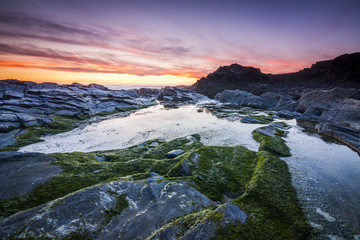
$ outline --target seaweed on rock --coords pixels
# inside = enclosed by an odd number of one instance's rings
[[[141,183],[146,189],[150,184],[154,190],[162,187],[161,194],[157,194],[143,192],[159,203],[165,199],[182,198],[185,193],[177,194],[185,184],[194,194],[198,194],[208,204],[199,209],[199,197],[187,202],[181,202],[177,209],[186,209],[186,213],[178,214],[167,222],[157,227],[145,238],[149,239],[166,238],[178,238],[191,239],[196,236],[201,236],[205,239],[213,238],[222,239],[307,239],[311,231],[298,202],[295,190],[291,184],[291,178],[287,165],[279,156],[285,156],[290,154],[279,130],[276,135],[272,137],[254,131],[253,136],[260,144],[259,152],[251,151],[241,146],[231,147],[203,146],[199,140],[198,134],[187,138],[180,138],[167,142],[158,139],[125,149],[88,153],[76,153],[52,154],[57,160],[53,163],[62,166],[63,172],[46,183],[37,187],[34,191],[26,195],[11,199],[0,201],[1,216],[5,217],[15,213],[62,197],[71,196],[76,191],[90,186],[89,190],[96,188],[112,188],[113,184],[123,183],[128,186]],[[64,237],[71,239],[81,236],[85,236],[90,239],[98,237],[104,229],[108,230],[126,214],[145,210],[137,208],[135,203],[123,192],[118,190],[107,194],[115,203],[103,211],[104,217],[101,227],[93,233],[85,226],[72,232]],[[170,160],[165,153],[175,149],[182,149],[183,153]],[[155,176],[151,171],[165,176],[165,179],[159,176],[147,183],[148,176]],[[106,159],[99,162],[96,157],[100,157]],[[187,211],[197,205],[196,210]],[[160,221],[164,216],[156,216]],[[176,191],[170,189],[175,186]],[[20,232],[11,234],[16,236]]]

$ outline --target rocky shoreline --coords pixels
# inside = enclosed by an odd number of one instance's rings
[[[0,176],[3,182],[0,192],[0,239],[31,239],[35,238],[52,239],[175,239],[309,239],[314,233],[303,213],[294,188],[291,183],[291,176],[287,165],[281,157],[291,157],[291,150],[286,144],[288,125],[279,118],[316,122],[312,128],[318,132],[343,142],[360,153],[360,129],[359,54],[341,56],[333,60],[318,63],[309,68],[294,74],[272,75],[262,74],[259,69],[237,65],[221,67],[189,88],[167,87],[160,89],[114,90],[95,84],[86,85],[76,84],[65,85],[7,80],[0,81]],[[84,124],[110,117],[125,116],[139,109],[161,103],[167,108],[176,108],[184,104],[194,104],[206,100],[198,111],[208,111],[219,118],[251,124],[263,124],[252,132],[252,137],[259,145],[258,150],[252,151],[242,146],[228,147],[204,146],[197,134],[169,141],[154,139],[123,149],[103,151],[44,154],[15,152],[22,146],[41,141],[43,136],[69,131]],[[216,99],[213,104],[208,97]]]
[[[85,85],[77,84],[63,85],[52,83],[43,83],[39,84],[32,82],[26,82],[15,80],[1,80],[0,85],[0,137],[2,140],[0,143],[0,150],[16,150],[22,146],[39,141],[42,135],[56,134],[61,132],[68,131],[97,117],[103,117],[116,114],[127,114],[135,110],[156,104],[160,101],[165,104],[172,105],[183,102],[192,103],[206,97],[186,89],[171,87],[166,87],[162,89],[115,90],[96,84]],[[23,139],[29,139],[24,142]]]
[[[272,110],[276,111],[278,116],[288,118],[293,118],[320,122],[315,129],[320,133],[336,138],[354,149],[360,154],[360,53],[342,55],[332,60],[315,63],[311,68],[290,74],[280,74],[276,75],[264,74],[258,69],[250,67],[244,67],[237,64],[221,67],[217,70],[206,77],[202,78],[192,86],[193,90],[220,101],[226,103],[241,107],[245,106],[260,109]]]

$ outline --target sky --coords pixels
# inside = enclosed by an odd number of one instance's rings
[[[360,1],[336,0],[273,1],[257,0],[246,1],[186,0],[179,1],[165,0],[100,0],[0,0],[0,79],[14,79],[41,82],[117,84],[138,85],[188,85],[214,71],[220,66],[229,65],[233,63],[260,68],[263,73],[281,73],[294,72],[310,66],[317,61],[331,59],[345,53],[360,52]]]

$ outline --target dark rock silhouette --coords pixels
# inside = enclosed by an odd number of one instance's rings
[[[285,88],[308,88],[312,89],[317,88],[323,88],[328,89],[336,87],[349,88],[359,88],[360,84],[360,53],[354,53],[352,54],[344,54],[332,60],[320,61],[308,68],[295,73],[281,74],[264,74],[259,69],[251,67],[246,67],[236,64],[219,67],[215,72],[211,73],[206,77],[200,78],[192,87],[192,89],[209,97],[213,98],[216,94],[226,90],[239,89],[247,91],[256,95],[260,95],[266,92],[277,90],[289,90]]]

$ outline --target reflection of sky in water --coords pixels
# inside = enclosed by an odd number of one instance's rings
[[[324,141],[316,135],[309,135],[302,132],[300,127],[296,126],[295,121],[288,121],[292,126],[286,139],[287,143],[291,150],[292,156],[284,159],[288,164],[293,177],[293,183],[298,193],[301,202],[309,218],[317,224],[330,225],[332,229],[332,234],[338,235],[342,235],[348,230],[354,233],[360,234],[360,157],[356,152],[345,146],[332,143],[328,143]],[[316,213],[317,207],[328,213],[338,221],[334,224],[325,221],[325,218]],[[330,231],[330,227],[325,231]]]
[[[76,151],[87,152],[99,150],[104,150],[124,148],[141,143],[147,140],[158,138],[169,140],[197,133],[201,135],[201,141],[206,145],[218,145],[227,146],[242,145],[256,151],[258,147],[258,143],[252,139],[251,132],[256,128],[263,125],[255,124],[244,124],[238,121],[231,122],[224,119],[220,119],[209,113],[203,112],[198,112],[196,106],[188,106],[175,109],[166,110],[161,106],[156,106],[138,111],[132,114],[128,117],[111,119],[89,125],[82,129],[76,129],[72,131],[52,136],[44,137],[45,141],[27,146],[22,148],[21,151],[33,151],[46,153],[59,152],[71,152]]]

